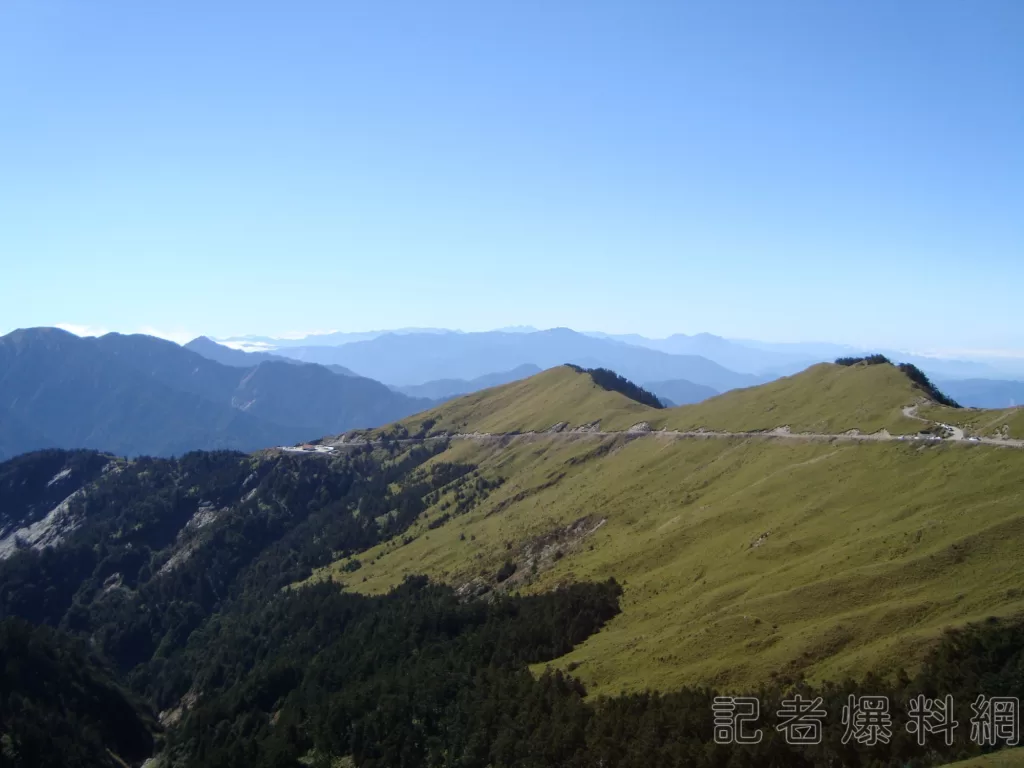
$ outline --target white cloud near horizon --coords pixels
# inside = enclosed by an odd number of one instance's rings
[[[231,334],[220,336],[209,336],[220,344],[226,341],[244,341],[252,337],[263,337],[276,340],[300,340],[312,336],[319,336],[337,333],[338,329],[329,329],[327,330],[299,331],[278,332],[265,334],[255,333],[245,333]]]
[[[58,323],[55,327],[81,337],[93,337],[105,335],[111,331],[102,327],[69,323]]]
[[[277,348],[271,344],[254,342],[226,341],[216,340],[218,344],[233,349],[246,352],[257,352],[272,351]]]

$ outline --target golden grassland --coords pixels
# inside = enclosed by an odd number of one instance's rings
[[[639,437],[582,435],[520,435],[489,442],[458,440],[433,460],[475,463],[481,476],[506,481],[468,512],[430,530],[455,491],[440,498],[408,533],[408,543],[390,542],[357,555],[363,567],[348,573],[341,561],[313,576],[343,580],[352,590],[384,592],[410,574],[421,573],[457,586],[477,580],[491,582],[505,560],[518,562],[517,589],[540,592],[566,582],[615,578],[624,585],[621,616],[556,664],[573,669],[596,694],[708,682],[739,691],[780,676],[827,679],[913,666],[946,628],[985,618],[1023,614],[1024,452],[973,444],[857,443],[745,438],[682,438],[656,434]],[[563,421],[588,423],[604,408],[623,424],[706,407],[697,419],[705,427],[733,431],[779,426],[766,421],[734,424],[728,408],[714,402],[663,411],[645,408],[615,393],[589,390],[589,378],[563,368],[437,408],[438,425],[453,431],[522,431]],[[921,393],[881,367],[818,366],[788,381],[807,396],[789,395],[781,383],[730,394],[745,420],[772,413],[794,430],[899,429],[902,409]],[[543,560],[534,574],[524,552],[527,544],[583,518],[588,518],[589,537],[559,543],[561,557]],[[512,421],[518,399],[547,410]],[[813,383],[827,385],[825,397],[814,400]],[[874,388],[882,407],[865,395]],[[827,415],[823,399],[840,415]]]

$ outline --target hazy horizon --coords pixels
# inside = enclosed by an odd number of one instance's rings
[[[1001,360],[1011,363],[1024,359],[1024,350],[972,349],[945,349],[911,348],[882,344],[867,345],[847,344],[826,338],[783,339],[778,340],[749,337],[731,337],[709,331],[677,332],[656,336],[627,331],[623,332],[589,328],[585,329],[566,326],[537,327],[525,324],[495,328],[472,329],[429,327],[379,327],[351,329],[333,328],[308,331],[294,331],[259,333],[242,333],[219,335],[195,331],[168,332],[151,327],[133,328],[102,328],[70,323],[53,323],[42,326],[59,328],[79,336],[100,336],[107,333],[142,334],[158,337],[182,345],[200,336],[204,336],[227,346],[245,351],[258,351],[275,348],[271,346],[264,347],[246,340],[257,338],[265,338],[283,341],[295,341],[310,338],[314,344],[317,337],[336,333],[353,334],[370,334],[426,332],[480,333],[495,332],[533,332],[565,328],[583,334],[600,334],[614,337],[636,335],[652,341],[662,340],[674,335],[696,336],[710,335],[738,344],[798,345],[843,346],[858,351],[894,351],[906,354],[939,359],[997,363]],[[0,329],[0,336],[12,332],[16,328]]]

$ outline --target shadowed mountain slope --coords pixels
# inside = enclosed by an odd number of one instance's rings
[[[159,728],[151,715],[115,681],[99,660],[91,655],[86,645],[48,627],[35,627],[19,619],[6,618],[0,621],[0,690],[3,694],[0,698],[0,764],[19,766],[75,765],[102,768],[122,768],[128,763],[137,765],[152,753],[155,733]]]
[[[23,454],[0,464],[0,496],[4,505],[0,521],[0,557],[5,556],[15,545],[13,534],[21,529],[27,529],[41,521],[64,501],[97,479],[111,466],[112,457],[92,451],[68,451],[51,449],[28,454]],[[37,525],[40,541],[46,533]],[[31,540],[24,538],[23,544],[33,544]]]
[[[700,385],[684,380],[674,380],[647,382],[643,386],[660,397],[669,401],[675,406],[699,403],[720,393],[713,388]]]
[[[196,448],[231,448],[250,449],[303,439],[305,432],[299,428],[268,424],[225,403],[217,403],[208,394],[213,387],[226,385],[226,376],[201,364],[217,365],[197,356],[197,377],[189,381],[181,366],[143,357],[135,359],[122,347],[136,345],[138,340],[116,341],[111,354],[94,339],[83,339],[57,329],[29,329],[0,337],[0,410],[32,430],[33,441],[11,445],[11,454],[43,447],[95,448],[125,455],[181,453]],[[164,383],[157,377],[166,373],[174,381],[187,387],[183,390]],[[160,350],[181,350],[175,345],[157,340]]]
[[[185,344],[184,347],[206,358],[227,366],[249,368],[262,362],[275,361],[289,362],[294,364],[300,362],[290,358],[267,352],[247,352],[229,347],[218,343],[204,336],[200,336]],[[329,365],[329,370],[342,375],[355,376],[356,374],[340,365]]]
[[[431,407],[435,401],[419,398],[413,398],[393,391],[379,382],[363,377],[338,375],[319,365],[296,365],[285,362],[270,361],[247,370],[230,395],[234,407],[276,423],[300,425],[316,436],[349,428],[386,423],[396,418]]]
[[[98,338],[81,338],[57,329],[39,328],[11,332],[0,341],[0,457],[46,447],[93,448],[125,455],[170,455],[196,449],[228,448],[250,450],[311,439],[329,432],[384,423],[423,409],[431,403],[403,396],[372,380],[337,375],[319,366],[269,361],[248,369],[224,366],[173,343],[148,336],[111,334]]]

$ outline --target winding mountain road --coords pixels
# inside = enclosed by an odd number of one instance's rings
[[[947,439],[955,441],[962,441],[966,439],[973,442],[982,442],[981,438],[970,439],[966,437],[963,429],[952,425],[928,420],[918,415],[918,404],[911,406],[905,406],[902,410],[903,415],[908,418],[920,421],[930,425],[936,425],[944,429],[949,433]]]
[[[642,422],[626,430],[614,431],[601,431],[596,424],[570,429],[560,423],[545,431],[502,433],[453,433],[417,438],[400,438],[392,441],[402,446],[442,440],[472,440],[484,442],[555,437],[608,437],[621,436],[636,438],[648,436],[681,439],[719,439],[752,438],[805,441],[848,442],[908,442],[931,444],[953,442],[1009,448],[1024,448],[1024,440],[1017,439],[967,436],[962,428],[926,419],[918,415],[918,405],[903,408],[903,415],[931,426],[938,426],[946,432],[946,436],[920,434],[912,435],[893,435],[884,429],[876,433],[864,434],[856,430],[836,434],[793,432],[786,425],[769,431],[732,432],[700,429],[691,431],[662,429],[656,430]],[[332,441],[325,441],[319,449],[322,454],[328,449],[363,447],[367,444],[380,445],[385,441],[379,439],[368,441],[359,437],[350,437],[346,434]],[[303,449],[290,448],[285,450],[295,451]]]

